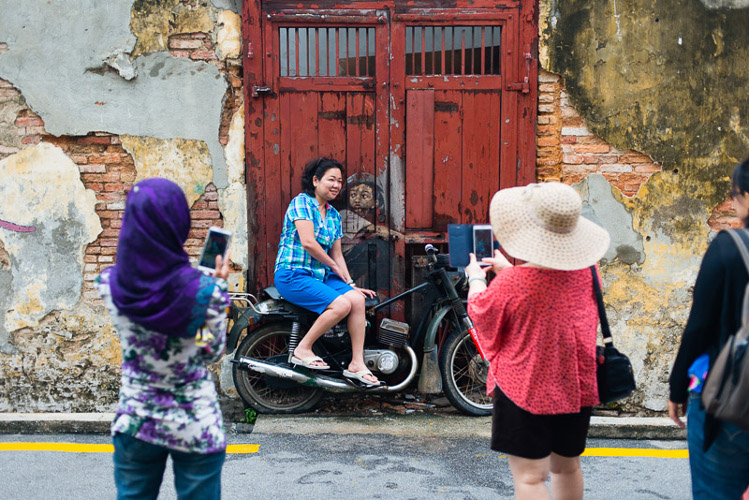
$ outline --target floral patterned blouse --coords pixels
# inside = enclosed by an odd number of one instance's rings
[[[119,312],[112,299],[109,282],[109,273],[106,269],[96,280],[97,288],[110,314],[121,341],[123,363],[118,407],[111,429],[112,434],[125,433],[146,442],[179,451],[205,454],[219,452],[226,448],[225,433],[215,385],[205,365],[219,360],[225,348],[226,338],[226,311],[229,301],[224,280],[206,277],[202,280],[197,303],[207,308],[205,328],[194,337],[180,338],[149,330],[133,322]]]

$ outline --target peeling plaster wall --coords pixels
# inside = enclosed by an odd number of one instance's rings
[[[122,147],[134,157],[137,174],[135,182],[153,177],[162,177],[170,179],[181,187],[187,198],[188,206],[192,206],[195,201],[203,194],[207,185],[211,182],[212,172],[210,161],[210,155],[205,144],[199,141],[191,141],[180,139],[164,140],[158,139],[127,136],[121,136]]]
[[[226,167],[218,135],[223,99],[227,89],[226,81],[214,65],[176,58],[165,52],[155,52],[130,59],[129,54],[136,45],[136,38],[130,30],[132,12],[139,19],[133,1],[117,0],[102,2],[78,0],[75,6],[42,0],[29,0],[2,8],[0,19],[0,41],[7,43],[9,49],[0,56],[0,77],[9,81],[21,91],[30,107],[43,118],[47,132],[56,135],[83,135],[95,131],[168,139],[175,138],[201,140],[207,145],[212,157],[214,185],[221,188],[227,186]],[[157,23],[144,30],[160,31],[164,27]]]
[[[749,31],[749,5],[744,1],[659,0],[654,2],[573,0],[541,0],[541,66],[562,76],[571,103],[591,130],[614,148],[637,150],[662,165],[630,198],[592,175],[581,188],[587,201],[595,190],[609,199],[595,213],[610,230],[617,219],[624,226],[624,234],[612,234],[634,249],[631,259],[618,259],[604,269],[605,298],[618,347],[631,355],[640,389],[624,406],[664,411],[667,397],[667,378],[691,304],[691,291],[699,265],[713,232],[714,212],[725,206],[732,167],[749,154],[749,97],[745,90],[749,75]]]
[[[0,393],[0,411],[113,411],[119,387],[120,348],[117,335],[93,288],[93,279],[101,270],[113,264],[125,196],[134,182],[153,175],[171,178],[183,188],[192,207],[192,225],[186,248],[193,259],[197,257],[209,226],[223,224],[234,229],[234,273],[230,277],[231,286],[243,288],[242,272],[247,262],[246,193],[244,183],[244,126],[242,106],[240,3],[199,0],[116,0],[105,3],[78,0],[67,4],[37,0],[22,3],[0,0],[0,151]]]
[[[13,354],[14,349],[8,342],[10,333],[23,329],[38,327],[42,319],[54,310],[70,310],[80,300],[84,268],[83,255],[86,245],[94,241],[102,229],[95,211],[96,200],[93,192],[85,189],[80,179],[77,166],[58,148],[47,144],[42,144],[12,156],[0,162],[0,222],[0,241],[9,261],[0,271],[0,289],[5,292],[0,317],[0,351]]]

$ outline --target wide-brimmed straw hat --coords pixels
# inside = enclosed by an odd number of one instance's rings
[[[573,187],[557,182],[542,183],[519,187],[502,189],[493,196],[490,206],[490,220],[496,239],[510,256],[548,268],[560,270],[576,270],[588,267],[599,261],[609,248],[610,236],[606,230],[581,216],[582,204],[581,199]]]

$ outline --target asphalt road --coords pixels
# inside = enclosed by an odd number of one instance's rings
[[[513,498],[512,481],[506,458],[490,450],[486,439],[473,437],[455,438],[394,436],[389,434],[346,434],[254,433],[249,435],[233,435],[229,437],[230,444],[259,444],[257,453],[229,453],[223,472],[223,499],[352,499],[361,498],[404,499],[424,499],[438,497],[462,499]],[[0,449],[0,498],[7,500],[26,500],[54,498],[73,499],[98,499],[115,498],[110,452],[10,451]],[[686,458],[614,456],[587,456],[583,459],[586,499],[690,499],[688,462]],[[687,448],[684,441],[649,441],[589,440],[588,449],[595,454],[630,455],[638,451],[618,451],[609,449],[647,449],[670,450]],[[100,435],[0,435],[0,443],[63,443],[110,444],[109,437]],[[159,499],[176,499],[169,467]]]

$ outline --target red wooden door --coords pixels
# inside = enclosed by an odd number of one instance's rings
[[[388,220],[377,218],[384,208],[383,190],[387,183],[380,174],[387,155],[387,127],[377,125],[387,123],[387,100],[385,94],[388,76],[386,61],[374,54],[387,53],[388,39],[384,13],[338,16],[336,12],[318,11],[302,16],[281,12],[268,12],[263,21],[264,46],[270,48],[264,67],[268,89],[263,100],[264,136],[261,228],[263,233],[259,236],[265,247],[258,265],[258,279],[271,284],[275,257],[285,211],[291,199],[301,191],[301,174],[306,163],[319,156],[333,157],[344,165],[345,190],[334,204],[341,213],[344,233],[343,248],[352,276],[360,285],[382,289],[389,281],[389,269],[377,267],[376,262],[390,261],[389,248],[378,235],[388,235]],[[377,133],[378,128],[385,128],[385,133]]]
[[[458,0],[448,9],[440,0],[417,2],[386,1],[371,10],[372,2],[304,2],[247,0],[244,13],[246,110],[247,164],[251,252],[250,281],[258,288],[271,282],[283,216],[290,199],[300,191],[300,173],[307,160],[323,154],[345,163],[346,191],[337,206],[344,217],[344,247],[348,263],[359,283],[386,293],[400,291],[409,284],[410,257],[423,251],[423,243],[445,243],[447,223],[487,222],[490,197],[500,188],[532,182],[535,173],[536,57],[530,52],[538,35],[533,3],[514,0]]]

